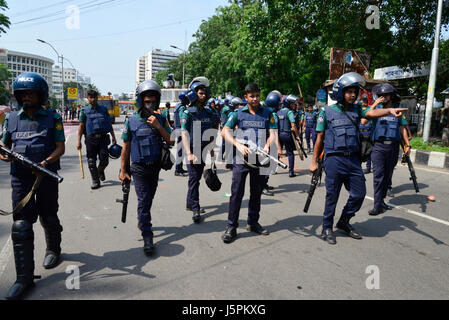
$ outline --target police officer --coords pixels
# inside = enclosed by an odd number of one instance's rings
[[[210,143],[214,141],[215,136],[211,136],[209,140],[203,140],[204,133],[209,129],[218,128],[219,120],[211,110],[205,107],[208,97],[209,80],[204,77],[198,77],[193,80],[189,86],[190,89],[188,95],[190,102],[190,107],[180,114],[181,125],[183,146],[187,156],[187,167],[189,175],[187,199],[186,200],[186,210],[193,212],[192,220],[196,223],[201,223],[201,218],[200,213],[205,213],[204,209],[200,207],[199,198],[199,188],[200,182],[205,166],[205,159],[203,159],[203,151]],[[213,147],[210,152],[213,158]]]
[[[369,212],[370,215],[375,216],[393,208],[387,205],[384,200],[387,195],[387,191],[392,179],[393,172],[398,160],[399,150],[399,146],[402,138],[406,146],[405,150],[406,154],[410,152],[410,145],[408,133],[406,127],[408,124],[404,116],[398,118],[388,114],[373,121],[373,128],[371,138],[374,144],[371,156],[373,163],[374,206]],[[390,83],[386,83],[373,86],[373,95],[378,97],[371,108],[379,110],[386,109],[399,106],[400,98],[395,88]]]
[[[257,84],[251,83],[245,87],[245,97],[248,102],[246,106],[235,111],[231,114],[221,134],[228,142],[233,144],[240,153],[234,157],[233,174],[227,228],[222,237],[223,242],[230,243],[236,238],[240,208],[244,193],[246,178],[249,173],[250,177],[250,198],[248,208],[248,223],[247,230],[258,234],[267,235],[270,233],[259,224],[260,201],[262,192],[266,179],[259,168],[253,168],[242,162],[240,157],[248,157],[250,152],[248,148],[243,144],[239,143],[230,132],[238,126],[238,130],[237,137],[241,135],[262,147],[269,153],[270,144],[276,136],[278,125],[270,109],[260,106],[260,90]],[[268,140],[263,138],[268,136]]]
[[[170,109],[171,107],[170,102],[166,102],[165,107],[160,113],[166,120],[169,126],[171,127],[172,123],[170,116]]]
[[[214,98],[210,98],[208,101],[207,106],[215,115],[216,118],[220,118],[221,114],[221,113],[216,103]]]
[[[314,110],[313,112],[313,106],[309,104],[307,110],[304,115],[305,127],[305,135],[308,151],[308,153],[312,153],[312,150],[310,146],[310,138],[312,138],[313,146],[314,148],[316,141],[316,130],[317,118],[317,114]]]
[[[223,103],[224,105],[221,111],[221,117],[220,121],[223,128],[224,127],[229,117],[230,113],[232,113],[235,109],[231,102],[233,97],[228,95],[224,100],[223,98]],[[222,160],[225,160],[226,148],[226,143],[225,139],[222,140],[221,151],[221,156]],[[230,162],[232,158],[232,154],[228,154],[227,156],[226,154],[226,163],[225,168],[228,169],[232,169],[232,164],[228,162]]]
[[[105,181],[105,173],[104,171],[109,162],[108,155],[108,146],[111,141],[108,132],[112,137],[112,143],[116,144],[115,134],[113,130],[108,110],[104,107],[98,104],[98,93],[94,90],[87,91],[89,106],[82,109],[80,113],[78,135],[77,149],[82,150],[81,139],[82,135],[85,134],[85,139],[87,158],[89,170],[92,178],[92,184],[91,189],[96,189],[100,188],[100,180]],[[96,163],[98,155],[99,161],[98,169]]]
[[[43,106],[47,103],[48,95],[48,85],[44,78],[38,74],[26,72],[18,76],[13,84],[14,95],[20,107],[20,110],[9,113],[5,122],[5,131],[1,141],[3,145],[24,156],[54,172],[60,169],[59,159],[65,153],[65,139],[63,125],[61,116],[53,110],[45,110]],[[8,292],[6,299],[20,299],[28,290],[34,286],[34,238],[33,225],[37,220],[38,215],[44,229],[47,246],[43,266],[47,269],[54,268],[59,262],[61,250],[60,244],[62,228],[57,214],[58,210],[58,182],[48,177],[44,177],[41,181],[35,194],[22,209],[13,213],[12,239],[16,268],[17,280]],[[26,168],[18,163],[12,161],[11,166],[12,203],[14,209],[25,198],[32,188],[37,178],[33,174],[31,170]],[[0,159],[9,163],[10,159],[0,154]]]
[[[176,106],[174,110],[174,126],[176,131],[179,131],[177,135],[177,147],[178,151],[176,155],[175,176],[188,176],[187,171],[183,169],[182,150],[182,144],[181,129],[180,116],[184,111],[186,107],[189,103],[187,96],[188,90],[184,90],[180,92],[178,97],[180,101]]]
[[[326,193],[325,208],[323,218],[322,238],[330,244],[336,244],[336,240],[332,229],[336,207],[341,188],[343,184],[349,193],[349,198],[336,227],[355,239],[362,239],[361,235],[348,223],[362,205],[366,194],[365,179],[362,170],[359,156],[360,146],[357,127],[362,116],[369,119],[392,115],[396,117],[400,117],[405,108],[387,108],[374,110],[362,109],[360,104],[355,104],[359,91],[359,87],[365,85],[365,80],[358,73],[352,72],[343,75],[333,84],[332,98],[338,103],[326,107],[320,113],[317,125],[317,140],[310,169],[312,173],[318,168],[317,159],[324,148],[325,157],[324,162]]]
[[[122,136],[124,143],[121,156],[121,168],[119,177],[123,184],[126,179],[131,180],[130,174],[134,180],[134,184],[138,202],[138,226],[140,230],[144,241],[144,245],[143,249],[145,254],[150,255],[154,252],[153,236],[151,218],[151,208],[154,196],[157,190],[159,175],[161,168],[160,160],[162,140],[166,141],[169,145],[174,145],[170,138],[171,129],[167,126],[167,122],[161,115],[156,112],[159,107],[161,96],[161,91],[159,86],[154,80],[146,80],[139,85],[136,90],[136,101],[138,110],[138,114],[130,117],[126,120],[123,131]]]
[[[279,120],[279,137],[281,148],[285,147],[288,158],[289,164],[289,177],[295,177],[296,175],[294,172],[294,154],[295,146],[291,132],[293,131],[296,139],[299,139],[299,135],[298,130],[296,126],[296,121],[294,113],[294,110],[296,110],[297,97],[293,95],[289,95],[284,98],[283,103],[283,108],[277,112]]]
[[[371,121],[364,118],[362,118],[360,124],[359,129],[362,135],[366,138],[371,138],[372,127],[372,123]],[[368,174],[371,173],[371,166],[372,162],[370,157],[366,162],[366,167],[363,171],[364,174]],[[371,108],[368,104],[368,97],[365,93],[362,97],[362,105],[364,109],[367,108]]]

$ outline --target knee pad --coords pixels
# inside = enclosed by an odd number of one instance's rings
[[[87,160],[89,168],[93,168],[95,167],[96,169],[96,159],[92,158],[88,158]]]
[[[18,221],[14,221],[12,228],[12,234],[11,236],[13,241],[17,242],[18,241],[33,240],[34,238],[34,234],[32,224],[25,220],[16,220]]]

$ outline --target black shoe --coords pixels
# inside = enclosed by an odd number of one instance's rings
[[[46,269],[51,269],[57,266],[59,262],[60,258],[60,254],[57,254],[53,252],[48,251],[45,256],[43,266]]]
[[[266,185],[265,189],[269,190],[273,190],[275,188],[272,186]]]
[[[192,219],[194,223],[199,224],[201,221],[200,211],[196,210],[198,211],[193,211],[193,214]]]
[[[383,201],[381,205],[383,209],[387,210],[391,210],[395,208],[394,207],[387,204]]]
[[[359,233],[355,231],[353,227],[347,222],[341,220],[337,223],[336,227],[339,229],[343,231],[349,236],[355,239],[362,239],[362,237]]]
[[[371,169],[366,168],[366,169],[363,170],[364,175],[365,174],[367,174],[371,173]]]
[[[231,170],[233,169],[233,165],[231,164],[226,164],[225,168]]]
[[[222,236],[222,239],[224,243],[231,243],[237,236],[236,228],[231,227],[227,227],[227,228],[225,232]]]
[[[93,181],[93,184],[92,182],[91,188],[92,190],[99,189],[101,186],[99,181]]]
[[[193,211],[191,207],[190,206],[186,206],[186,211]],[[205,209],[204,208],[200,208],[199,211],[199,213],[205,213]]]
[[[298,176],[294,173],[290,173],[289,176],[290,178]]]
[[[152,255],[154,251],[153,237],[151,236],[146,236],[148,237],[143,237],[144,243],[144,245],[143,250],[146,255]]]
[[[57,266],[60,260],[61,248],[60,244],[62,240],[61,237],[61,233],[63,229],[58,218],[50,216],[52,217],[39,217],[40,222],[44,230],[46,243],[46,251],[43,266],[46,269],[51,269]]]
[[[105,179],[105,174],[104,170],[100,170],[99,168],[98,172],[99,170],[99,180],[101,181],[105,181],[106,177]]]
[[[262,192],[263,195],[272,196],[274,196],[274,193],[270,191],[266,188],[264,188]]]
[[[260,235],[269,235],[269,231],[261,226],[259,223],[255,223],[257,224],[249,225],[247,227],[247,231],[254,232]]]
[[[184,172],[175,172],[174,175],[176,176],[180,176],[184,177],[188,176],[188,173]]]
[[[394,197],[394,192],[393,194],[392,188],[389,188],[387,191],[387,196],[390,197]]]
[[[331,228],[326,228],[328,229],[323,229],[321,236],[327,243],[332,244],[336,244],[336,239],[333,232]]]
[[[374,208],[368,212],[370,216],[376,216],[382,214],[386,211],[384,208]]]
[[[7,294],[5,298],[8,300],[18,300],[22,299],[27,292],[36,285],[34,283],[33,281],[29,282],[16,281],[10,289]]]

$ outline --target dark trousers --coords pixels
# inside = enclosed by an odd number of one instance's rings
[[[399,151],[399,143],[397,142],[389,145],[380,143],[381,142],[375,142],[371,155],[371,158],[373,162],[373,175],[374,197],[374,208],[377,209],[381,208],[381,205],[387,194],[388,187],[391,186],[391,181],[394,169],[398,161]]]
[[[305,132],[305,136],[308,150],[311,150],[310,145],[310,139],[312,136],[313,147],[315,146],[316,138],[316,132],[315,128],[311,127],[313,128],[306,128]]]
[[[110,138],[108,134],[100,138],[96,138],[86,135],[85,141],[86,147],[86,154],[88,159],[93,159],[96,163],[97,156],[99,160],[99,164],[103,167],[106,167],[109,162],[108,151],[108,147],[110,143]]]
[[[294,173],[294,155],[295,145],[292,136],[290,132],[280,132],[279,137],[281,148],[285,148],[288,157],[289,167],[289,173]]]
[[[205,165],[204,163],[198,164],[192,164],[188,163],[187,166],[189,176],[188,183],[188,189],[186,202],[186,206],[191,207],[193,211],[200,210],[199,195],[199,189],[201,177],[202,177]]]
[[[323,218],[323,229],[332,228],[333,225],[336,207],[342,185],[344,185],[350,196],[342,212],[342,216],[345,215],[350,218],[354,216],[357,211],[361,208],[366,194],[365,178],[361,167],[361,163],[357,155],[347,157],[345,156],[336,155],[332,156],[326,156],[324,163],[324,167],[326,175],[325,179],[326,193],[325,208]]]
[[[58,207],[59,209],[58,200],[58,182],[48,177],[44,177],[41,182],[39,187],[34,195],[23,209],[13,215],[13,221],[21,220],[25,220],[31,224],[35,224],[39,215],[44,221],[49,217],[57,217]],[[11,178],[13,208],[29,193],[36,179],[36,175],[18,176],[12,175]]]
[[[366,162],[366,169],[371,170],[372,166],[371,154],[370,157]]]
[[[152,204],[158,185],[159,173],[161,169],[160,165],[150,165],[132,164],[131,168],[131,172],[138,201],[137,214],[138,212],[138,226],[141,231],[143,237],[152,236],[151,210]]]
[[[260,215],[261,197],[263,189],[266,184],[266,176],[259,173],[259,169],[251,168],[245,164],[236,164],[234,159],[230,202],[229,205],[228,226],[236,228],[238,227],[238,222],[241,205],[245,190],[246,177],[249,173],[250,177],[250,196],[248,208],[248,217],[247,224],[252,225],[258,223]]]
[[[182,155],[182,138],[180,135],[177,139],[177,148],[179,148],[179,150],[176,155],[176,161],[175,172],[179,173],[183,171],[183,165],[182,160],[183,162]]]

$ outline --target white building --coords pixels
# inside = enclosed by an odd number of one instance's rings
[[[19,52],[8,50],[4,48],[0,48],[0,63],[8,66],[8,71],[12,73],[13,79],[6,83],[6,87],[10,90],[12,90],[12,84],[13,80],[19,75],[24,72],[34,72],[39,74],[45,78],[48,84],[51,95],[52,81],[52,68],[54,61],[48,58],[41,56],[27,53]]]
[[[81,92],[82,87],[86,88],[91,82],[91,78],[82,74],[78,73],[76,69],[70,68],[64,68],[64,83],[73,82],[78,82],[80,91],[80,96],[83,97],[86,95]],[[60,98],[62,90],[61,76],[61,66],[57,65],[53,67],[53,89],[52,93],[58,98]]]
[[[143,56],[136,60],[136,85],[146,80],[154,80],[156,72],[166,69],[165,63],[171,60],[178,58],[179,54],[169,51],[164,51],[159,49],[155,49],[148,52],[147,55]]]

